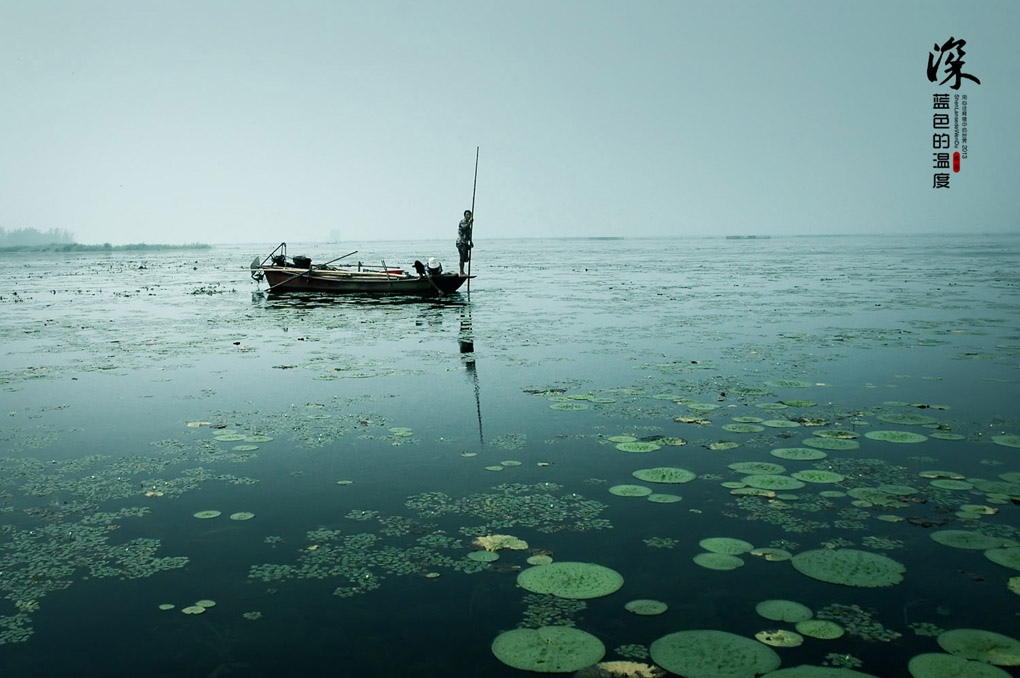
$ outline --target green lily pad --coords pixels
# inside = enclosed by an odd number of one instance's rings
[[[1020,642],[1014,638],[995,632],[983,630],[963,628],[951,630],[944,632],[937,637],[937,643],[947,652],[958,657],[980,661],[999,666],[1020,666]]]
[[[781,662],[779,655],[769,647],[754,640],[728,632],[715,630],[689,630],[672,633],[655,640],[649,647],[651,660],[669,672],[689,678],[748,678],[777,669]]]
[[[745,553],[752,551],[755,547],[750,543],[740,539],[725,537],[714,537],[702,539],[698,545],[705,550],[715,553],[734,555]]]
[[[599,662],[605,655],[605,648],[602,642],[590,633],[569,626],[546,626],[535,629],[516,629],[502,633],[496,637],[491,647],[493,653],[502,663],[517,669],[542,673],[561,673],[577,671]]]
[[[878,430],[876,431],[869,431],[865,433],[865,437],[874,440],[896,443],[919,443],[927,440],[927,436],[912,432],[904,431]]]
[[[644,486],[628,484],[621,484],[609,488],[609,492],[616,496],[633,497],[646,496],[652,494],[652,490],[649,488]]]
[[[968,660],[962,657],[941,653],[927,653],[918,655],[910,659],[907,667],[910,674],[913,678],[1007,678],[1011,675],[1003,670],[986,663]]]
[[[778,458],[792,460],[816,460],[825,458],[829,455],[822,451],[810,448],[778,448],[771,451],[770,454]]]
[[[646,482],[672,484],[680,484],[690,482],[698,476],[692,472],[685,469],[670,467],[656,467],[658,468],[639,469],[631,474],[636,478]]]
[[[731,570],[736,569],[744,565],[744,560],[735,555],[707,552],[698,554],[692,559],[695,563],[708,569],[719,570]]]
[[[758,603],[755,608],[757,613],[764,618],[775,621],[794,622],[803,621],[809,619],[813,616],[812,610],[803,604],[792,601],[780,599],[770,599]]]
[[[573,599],[587,599],[605,596],[617,591],[623,584],[623,577],[614,570],[597,564],[580,562],[562,561],[533,567],[523,570],[517,577],[518,586],[535,593],[551,594],[560,598]]]
[[[887,587],[901,582],[906,568],[900,563],[886,556],[869,552],[852,549],[818,549],[799,553],[790,560],[796,570],[809,577],[830,583],[856,587]]]
[[[622,451],[632,453],[649,453],[661,449],[661,446],[655,443],[639,441],[635,441],[633,442],[627,442],[616,444],[615,447]]]

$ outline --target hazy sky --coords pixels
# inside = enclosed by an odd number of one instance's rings
[[[266,242],[324,240],[336,229],[343,239],[454,238],[461,211],[470,206],[476,145],[480,147],[475,238],[520,236],[693,235],[971,231],[1020,232],[1020,1],[893,1],[439,0],[222,1],[218,0],[0,0],[0,228],[68,229],[83,243]],[[968,95],[968,155],[946,189],[933,189],[934,93]],[[927,81],[928,54],[951,38],[965,39],[964,78],[959,90]]]

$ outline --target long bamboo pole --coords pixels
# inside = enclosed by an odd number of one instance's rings
[[[471,210],[472,223],[471,230],[471,243],[473,246],[473,225],[475,210],[475,201],[477,185],[478,165],[480,147],[476,146],[476,161],[474,175]],[[472,249],[469,249],[467,290],[468,294],[470,293],[471,267],[471,262],[473,258],[473,253]]]

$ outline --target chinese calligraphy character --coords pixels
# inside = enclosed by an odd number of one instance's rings
[[[934,45],[934,51],[939,53],[937,60],[934,53],[929,52],[927,71],[927,76],[930,82],[936,82],[937,74],[945,56],[944,73],[948,74],[938,85],[943,85],[951,79],[955,78],[954,82],[950,87],[955,90],[959,89],[961,84],[961,78],[966,78],[980,85],[980,80],[973,76],[962,72],[964,62],[962,58],[965,54],[963,48],[966,43],[964,39],[956,40],[951,36],[941,47],[937,44]]]
[[[949,94],[933,94],[933,110],[943,109],[947,110],[950,108],[949,101]]]
[[[933,174],[933,189],[949,188],[949,182],[950,174]]]
[[[933,168],[940,169],[948,169],[950,165],[949,162],[949,152],[940,152],[938,153],[933,153]]]

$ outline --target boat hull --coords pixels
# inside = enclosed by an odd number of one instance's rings
[[[468,278],[453,274],[444,274],[434,277],[419,278],[415,276],[335,270],[305,270],[289,267],[266,266],[261,268],[272,292],[310,292],[368,294],[432,296],[456,292]]]

